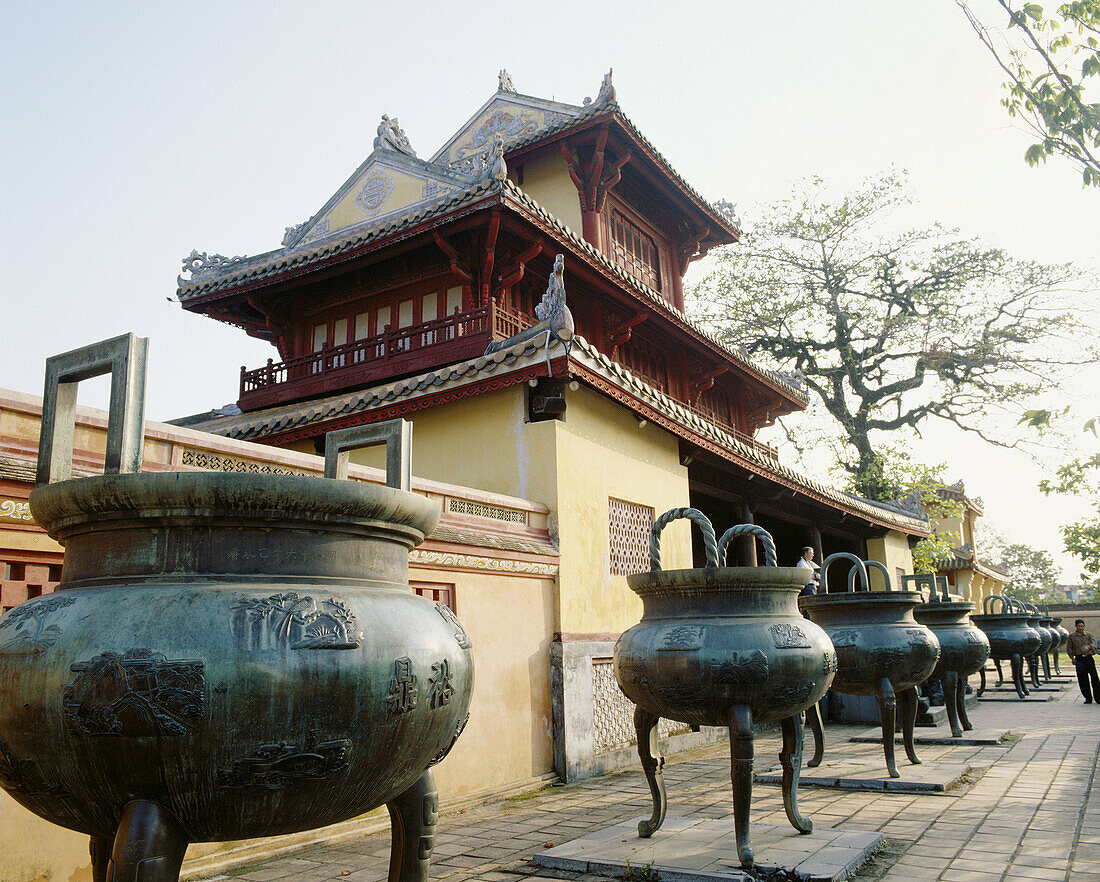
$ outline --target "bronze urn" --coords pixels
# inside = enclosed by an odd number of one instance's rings
[[[963,730],[972,730],[965,708],[965,690],[968,677],[982,669],[990,653],[990,644],[984,633],[969,621],[974,605],[967,601],[952,601],[944,584],[942,597],[932,590],[927,602],[914,607],[914,617],[921,624],[931,629],[940,645],[940,657],[929,679],[941,681],[951,735],[956,738],[961,737]]]
[[[697,726],[719,726],[729,728],[736,841],[742,867],[751,867],[754,861],[749,839],[749,813],[753,775],[753,725],[779,720],[782,730],[783,799],[788,820],[802,833],[812,832],[812,823],[797,811],[797,787],[803,740],[801,712],[824,696],[836,671],[836,656],[824,631],[798,614],[797,595],[805,583],[805,570],[777,567],[774,542],[766,531],[750,524],[731,528],[717,542],[710,521],[696,509],[674,509],[658,518],[651,531],[651,572],[628,576],[628,585],[643,601],[643,619],[619,638],[614,651],[614,668],[619,687],[634,704],[639,754],[653,797],[653,817],[639,824],[639,836],[649,837],[662,825],[667,807],[656,732],[661,717]],[[707,559],[705,568],[662,571],[658,536],[665,525],[676,518],[688,518],[702,530]],[[730,539],[747,533],[759,537],[765,553],[765,567],[721,567]]]
[[[1070,632],[1061,624],[1064,618],[1056,616],[1052,618],[1052,624],[1055,631],[1058,635],[1058,642],[1052,647],[1052,651],[1054,667],[1056,673],[1061,675],[1059,660],[1059,650],[1066,646]]]
[[[837,651],[838,668],[832,689],[840,693],[874,696],[878,699],[885,760],[890,777],[900,777],[895,764],[894,737],[897,704],[900,704],[904,748],[910,761],[919,764],[913,740],[918,698],[916,688],[932,674],[940,655],[939,643],[934,633],[914,618],[914,609],[924,601],[920,591],[891,591],[890,574],[880,562],[864,561],[849,553],[836,553],[823,560],[821,583],[827,585],[827,570],[838,560],[851,561],[847,591],[800,598],[800,606],[809,618],[825,630]],[[880,569],[887,590],[870,591],[867,576],[867,565]],[[819,747],[814,756],[819,760],[822,751]],[[863,588],[856,590],[857,576]]]
[[[992,594],[983,600],[983,614],[971,614],[971,621],[985,633],[990,645],[990,657],[996,661],[1009,661],[1011,666],[1011,678],[1018,697],[1024,698],[1030,693],[1024,682],[1023,669],[1023,659],[1037,652],[1042,642],[1040,635],[1029,624],[1030,617],[1022,607],[1017,608],[1012,600],[1001,595]],[[981,673],[981,685],[978,692],[980,698],[986,687],[984,669]],[[993,612],[995,600],[1000,602],[1000,612]]]
[[[324,478],[242,473],[135,473],[141,461],[140,395],[130,395],[127,413],[112,405],[107,468],[118,473],[52,482],[57,472],[68,473],[73,415],[65,389],[103,361],[95,347],[56,357],[54,395],[47,379],[38,486],[30,496],[33,515],[65,548],[63,575],[57,592],[21,604],[0,621],[0,785],[26,808],[55,824],[90,835],[94,882],[176,882],[187,843],[285,834],[346,820],[386,803],[393,822],[391,880],[426,880],[438,805],[430,768],[447,754],[467,719],[473,679],[470,641],[449,608],[413,595],[408,583],[408,551],[433,529],[440,515],[436,503],[407,491],[408,423],[330,434],[328,475],[346,471],[346,450],[367,438],[386,437],[391,455],[390,483],[406,489]],[[137,344],[130,336],[98,345],[110,352]],[[116,382],[126,359],[114,361]]]

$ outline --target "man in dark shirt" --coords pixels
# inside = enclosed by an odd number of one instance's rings
[[[1086,631],[1083,619],[1075,619],[1075,632],[1069,636],[1066,647],[1067,654],[1072,658],[1075,665],[1079,686],[1086,704],[1100,703],[1100,685],[1093,655],[1096,650],[1096,641],[1092,634]]]

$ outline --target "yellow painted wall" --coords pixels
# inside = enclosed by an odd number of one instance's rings
[[[582,230],[582,222],[579,193],[568,173],[568,167],[564,157],[558,151],[523,163],[523,181],[521,189],[580,237]],[[509,168],[509,179],[518,185],[518,168]]]
[[[526,423],[525,386],[507,388],[405,416],[413,423],[412,444],[413,454],[412,473],[418,477],[518,497],[554,508],[556,460],[554,452],[555,422]],[[384,469],[384,450],[380,446],[351,452],[352,462]]]
[[[490,787],[498,787],[553,772],[550,691],[550,660],[549,647],[554,628],[554,585],[552,579],[519,578],[483,573],[436,573],[426,578],[454,580],[457,612],[473,644],[475,686],[468,727],[446,760],[433,770],[444,798]],[[413,569],[411,579],[423,578],[421,570]],[[492,761],[486,762],[486,750],[492,750]]]
[[[512,387],[409,416],[413,423],[413,472],[416,476],[520,497],[550,507],[550,530],[557,536],[561,555],[558,588],[558,631],[567,634],[617,633],[637,622],[642,607],[622,576],[609,575],[608,497],[653,507],[655,517],[671,508],[689,505],[687,469],[679,464],[678,440],[651,424],[641,429],[629,410],[586,388],[566,391],[567,409],[564,419],[527,424],[524,387]],[[667,568],[691,566],[690,533],[686,522],[670,524],[662,536],[662,558]],[[351,453],[354,462],[381,468],[384,454],[380,447]]]
[[[0,789],[0,877],[7,882],[91,882],[92,876],[89,855],[89,840],[87,836],[49,824],[25,809]]]
[[[608,497],[653,507],[655,518],[671,508],[689,505],[687,469],[680,465],[677,439],[651,424],[640,428],[631,412],[584,387],[566,394],[568,405],[564,421],[554,423],[558,428],[558,496],[551,505],[557,512],[561,558],[559,574],[560,631],[564,634],[619,633],[639,621],[642,604],[627,586],[625,576],[612,576],[609,572]],[[662,561],[666,569],[692,566],[688,522],[678,520],[664,530],[661,541]]]
[[[913,563],[907,536],[895,531],[890,531],[883,537],[867,540],[868,558],[884,564],[890,574],[892,586],[895,590],[900,589],[897,576],[899,567],[906,574],[913,574]],[[872,590],[882,590],[885,588],[881,572],[871,567],[868,572]]]

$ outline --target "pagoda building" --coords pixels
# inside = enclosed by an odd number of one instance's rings
[[[798,379],[765,369],[694,322],[684,313],[683,277],[691,263],[718,246],[736,246],[741,229],[731,204],[710,202],[688,184],[622,111],[608,72],[595,99],[576,105],[519,94],[503,70],[496,93],[429,159],[418,158],[396,118],[381,117],[371,154],[311,219],[287,230],[281,247],[257,256],[231,258],[194,252],[185,261],[177,295],[184,308],[239,327],[278,350],[265,365],[242,367],[236,406],[175,422],[222,436],[314,453],[329,430],[400,417],[412,420],[415,475],[530,500],[550,508],[551,534],[560,551],[552,640],[555,764],[565,780],[611,766],[614,741],[632,728],[610,672],[611,648],[619,633],[639,620],[640,606],[624,575],[648,569],[649,527],[668,508],[690,505],[705,512],[719,529],[754,520],[774,534],[781,564],[793,565],[805,545],[815,547],[817,560],[838,550],[878,559],[895,575],[911,572],[910,541],[930,533],[926,519],[838,491],[782,465],[775,449],[755,439],[756,432],[809,403]],[[661,538],[666,568],[701,562],[701,542],[678,523]],[[523,514],[484,505],[465,516],[505,521]],[[734,551],[741,563],[756,563],[755,549],[747,541]],[[379,451],[359,451],[360,463],[380,465]]]

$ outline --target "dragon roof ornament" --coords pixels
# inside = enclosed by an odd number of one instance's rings
[[[184,279],[182,274],[177,277],[177,283],[181,286],[188,284],[197,276],[209,270],[220,268],[243,261],[246,257],[242,256],[226,257],[226,255],[201,253],[194,248],[191,253],[182,260],[182,272],[191,272],[191,280]]]
[[[389,149],[415,157],[416,155],[404,131],[400,126],[397,117],[391,119],[388,115],[383,114],[377,130],[377,135],[373,143],[374,149]]]
[[[506,69],[501,69],[498,74],[498,91],[513,93],[518,94],[511,77],[509,73]]]
[[[737,208],[736,203],[732,203],[722,198],[713,204],[716,211],[723,216],[738,233],[741,234],[741,220],[737,213]]]

